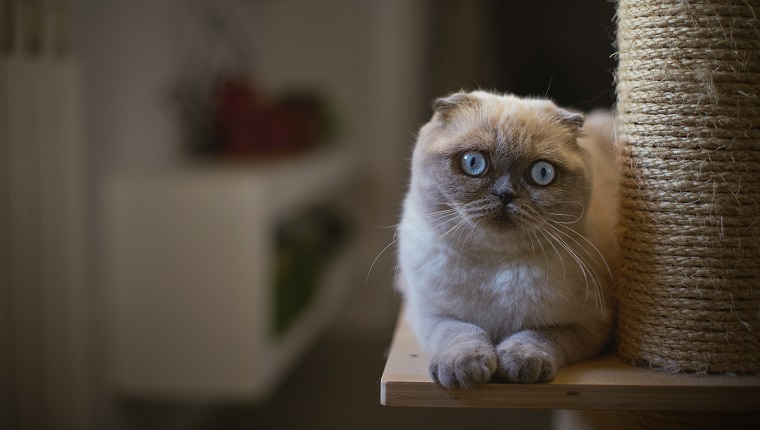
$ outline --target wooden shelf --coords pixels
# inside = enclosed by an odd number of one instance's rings
[[[448,390],[431,380],[428,374],[428,360],[406,323],[400,318],[381,381],[381,404],[389,406],[504,408],[630,410],[694,410],[727,411],[760,410],[760,375],[742,376],[707,375],[673,375],[633,366],[614,356],[596,358],[561,368],[551,382],[539,384],[523,384],[493,383],[483,384],[470,390]]]

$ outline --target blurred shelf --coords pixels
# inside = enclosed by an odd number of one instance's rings
[[[615,356],[599,357],[561,368],[553,380],[547,383],[529,384],[487,383],[468,390],[448,390],[431,380],[428,373],[429,360],[422,351],[406,322],[400,317],[381,382],[381,403],[388,406],[484,408],[567,409],[744,411],[760,409],[760,375],[741,376],[668,374],[630,365]]]
[[[119,396],[174,400],[233,401],[252,402],[265,398],[334,314],[347,290],[360,278],[353,261],[355,242],[349,238],[321,267],[306,300],[283,324],[278,300],[283,294],[278,275],[283,259],[279,233],[283,226],[311,219],[312,210],[325,207],[351,221],[353,204],[344,200],[344,192],[358,182],[354,155],[344,149],[333,147],[285,158],[252,162],[203,161],[156,169],[116,171],[108,175],[101,191],[104,294],[108,324],[109,381]]]
[[[229,184],[226,186],[245,186],[254,191],[262,190],[265,195],[265,207],[276,211],[281,209],[288,210],[307,204],[333,190],[335,186],[344,182],[349,182],[361,174],[357,164],[358,158],[356,154],[342,145],[335,144],[290,155],[269,156],[245,158],[204,158],[198,157],[173,165],[136,169],[116,170],[111,176],[111,181],[148,182],[156,184],[192,183],[189,181],[202,181],[215,184]]]

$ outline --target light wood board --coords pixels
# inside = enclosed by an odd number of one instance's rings
[[[760,409],[760,375],[740,376],[712,375],[673,375],[630,365],[615,356],[605,356],[570,365],[560,369],[552,382],[537,384],[512,384],[496,382],[481,385],[469,390],[448,390],[432,381],[428,373],[429,360],[422,351],[409,327],[401,318],[398,323],[381,382],[381,404],[389,406],[562,409],[655,410],[747,411]]]

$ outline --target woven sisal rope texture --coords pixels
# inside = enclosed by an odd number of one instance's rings
[[[619,0],[618,5],[617,51],[618,135],[622,164],[620,233],[623,263],[619,294],[617,341],[621,357],[640,364],[675,372],[760,372],[760,30],[760,1]]]

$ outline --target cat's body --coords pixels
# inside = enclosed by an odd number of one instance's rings
[[[617,251],[613,230],[615,224],[617,180],[611,134],[598,130],[607,119],[593,118],[583,129],[584,116],[559,109],[551,102],[478,92],[460,93],[436,101],[436,114],[420,131],[412,162],[412,177],[399,230],[399,262],[398,287],[404,295],[408,320],[431,359],[431,376],[446,387],[467,386],[489,380],[494,373],[512,382],[536,382],[551,379],[558,367],[594,355],[607,343],[611,330]]]

